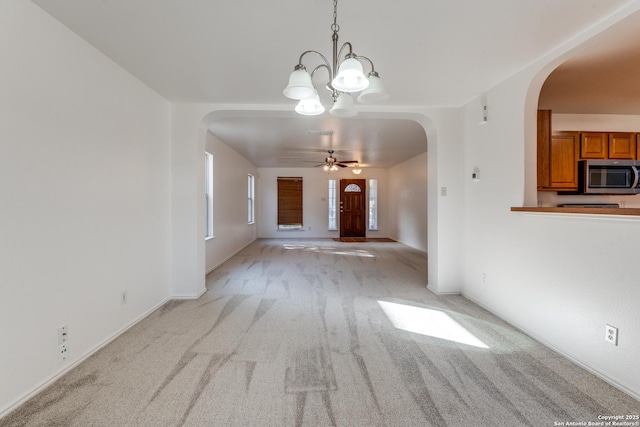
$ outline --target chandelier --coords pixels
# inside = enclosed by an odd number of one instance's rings
[[[351,93],[360,92],[357,101],[363,103],[370,103],[385,100],[388,96],[384,90],[379,75],[375,70],[373,62],[367,57],[356,55],[353,51],[351,43],[345,42],[338,51],[338,33],[340,28],[337,22],[337,0],[334,0],[333,24],[331,24],[333,49],[332,63],[330,63],[324,55],[314,50],[307,50],[300,55],[298,62],[290,76],[288,84],[283,93],[286,97],[300,101],[294,111],[304,115],[320,115],[326,110],[320,101],[318,93],[311,80],[319,69],[326,69],[329,77],[326,87],[331,93],[334,105],[330,110],[330,114],[341,117],[351,117],[357,115]],[[305,56],[312,53],[320,57],[324,61],[312,70],[310,75],[302,61]],[[371,70],[367,76],[364,75],[362,61],[369,63]],[[347,52],[342,63],[337,62],[342,56],[345,47]]]

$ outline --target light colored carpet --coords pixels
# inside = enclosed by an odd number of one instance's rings
[[[2,421],[0,426],[457,426],[552,426],[571,421],[598,422],[598,415],[637,414],[640,403],[544,347],[461,296],[439,297],[426,290],[426,255],[397,243],[341,243],[330,239],[314,241],[258,240],[206,277],[208,292],[196,301],[171,301]]]

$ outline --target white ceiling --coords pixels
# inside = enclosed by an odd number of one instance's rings
[[[590,114],[629,114],[640,115],[640,14],[636,13],[585,43],[570,58],[551,73],[545,82],[540,94],[539,105],[540,109],[549,109],[557,113]]]
[[[329,0],[273,0],[269,1],[217,0],[32,0],[37,4],[171,102],[199,102],[272,107],[282,105],[294,107],[295,103],[281,95],[289,75],[302,52],[310,49],[317,50],[330,58],[333,3]],[[356,53],[372,59],[391,97],[380,109],[392,111],[411,106],[458,107],[478,96],[520,70],[555,47],[588,28],[631,1],[627,0],[430,0],[400,0],[393,2],[381,0],[343,0],[338,6],[339,42],[350,41]],[[415,122],[369,118],[363,113],[355,119],[331,119],[326,112],[321,118],[256,116],[221,118],[211,125],[212,132],[260,166],[293,166],[314,165],[305,161],[315,149],[321,161],[328,141],[308,138],[306,131],[321,127],[335,129],[334,148],[344,150],[338,158],[351,157],[371,166],[387,167],[426,150],[426,136]],[[331,104],[327,93],[320,93],[325,106]],[[304,60],[309,70],[319,63]]]
[[[322,162],[330,149],[335,151],[334,157],[341,161],[358,161],[361,166],[388,168],[427,151],[425,131],[421,125],[413,120],[369,118],[359,116],[345,120],[337,120],[329,116],[306,117],[302,120],[293,113],[287,117],[271,117],[242,115],[222,118],[213,122],[210,127],[213,133],[247,158],[254,159],[254,163],[260,167],[312,167]],[[332,135],[321,134],[318,130]]]

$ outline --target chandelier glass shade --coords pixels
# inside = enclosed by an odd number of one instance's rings
[[[312,84],[311,77],[303,66],[295,69],[290,76],[289,83],[283,92],[288,98],[300,100],[310,98],[317,94],[317,92]]]
[[[349,57],[341,63],[336,76],[331,83],[334,89],[343,92],[357,92],[366,89],[369,85],[369,80],[364,76],[362,64],[354,57]]]
[[[295,109],[299,114],[312,116],[322,114],[325,110],[324,106],[320,103],[319,96],[316,90],[314,89],[315,94],[311,97],[303,99],[301,99]]]
[[[333,49],[332,62],[319,52],[314,50],[307,50],[300,55],[299,60],[289,78],[289,82],[283,92],[286,97],[300,101],[295,109],[298,113],[306,115],[316,115],[324,112],[324,108],[321,104],[319,95],[313,84],[315,73],[322,69],[326,70],[329,78],[324,84],[331,93],[334,105],[330,110],[330,114],[342,117],[350,117],[358,115],[350,93],[361,92],[357,99],[359,103],[369,103],[382,101],[388,98],[378,74],[375,70],[373,62],[367,57],[357,55],[353,52],[351,43],[345,42],[338,51],[338,33],[340,28],[337,23],[337,0],[334,0],[334,9],[332,29],[332,37]],[[323,61],[309,73],[303,63],[303,58],[309,54],[314,54]],[[368,75],[364,75],[363,62],[369,65],[371,70]],[[344,49],[348,49],[343,61],[339,62]]]
[[[349,93],[342,92],[334,102],[334,104],[330,111],[330,114],[340,117],[352,117],[358,114],[355,109],[352,97]]]
[[[368,80],[369,84],[367,88],[361,92],[357,99],[358,102],[366,104],[384,101],[384,100],[388,99],[388,94],[384,90],[382,83],[376,71],[369,74]]]

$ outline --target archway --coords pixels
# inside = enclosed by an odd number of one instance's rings
[[[361,116],[373,120],[388,119],[399,120],[411,120],[423,128],[426,138],[424,142],[427,146],[427,170],[428,174],[427,187],[426,250],[429,254],[428,279],[429,287],[437,290],[438,258],[437,254],[438,224],[437,173],[437,134],[435,125],[432,119],[423,114],[417,113],[401,113],[363,112]],[[208,132],[211,124],[224,118],[243,117],[258,117],[275,118],[290,117],[291,112],[287,110],[247,110],[221,109],[205,114],[201,121],[198,133],[198,150],[204,151]],[[205,248],[203,244],[198,254],[203,260],[205,256]],[[204,225],[197,227],[204,229]],[[197,211],[203,211],[199,207]],[[203,277],[205,272],[203,266]],[[200,221],[204,222],[203,217]]]

